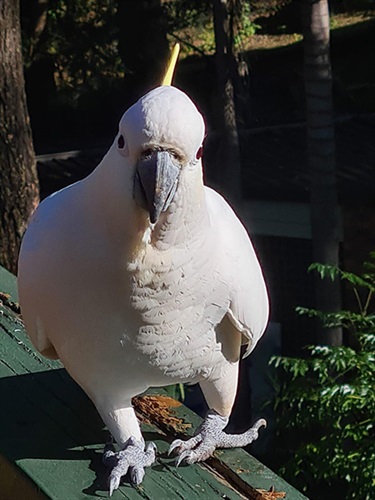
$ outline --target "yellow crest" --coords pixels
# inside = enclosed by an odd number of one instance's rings
[[[162,86],[166,85],[168,86],[172,85],[173,76],[177,61],[179,53],[180,48],[180,44],[178,42],[174,47],[170,57],[166,71],[161,83]]]

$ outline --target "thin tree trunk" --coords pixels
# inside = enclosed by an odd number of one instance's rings
[[[0,4],[0,104],[0,248],[0,263],[11,271],[15,273],[17,269],[17,262],[20,243],[28,218],[39,202],[39,193],[35,159],[25,93],[21,49],[21,42],[18,0],[3,0]]]
[[[233,43],[232,36],[232,25],[233,9],[230,0],[213,0],[214,25],[216,50],[215,55],[218,87],[219,107],[218,119],[219,117],[220,150],[217,156],[220,161],[220,185],[227,196],[233,201],[241,201],[241,170],[239,140],[237,128],[236,117],[233,80],[236,69],[236,62],[232,48]]]
[[[302,13],[304,36],[304,57],[307,124],[308,160],[310,170],[311,182],[311,216],[313,247],[313,257],[315,262],[339,266],[339,212],[336,176],[335,143],[332,102],[332,80],[329,45],[329,12],[327,0],[303,0],[302,5]],[[316,308],[325,312],[335,312],[341,308],[341,295],[340,282],[323,280],[316,276],[315,283]],[[324,329],[318,327],[317,342],[332,345],[340,345],[342,341],[342,332],[340,328]]]

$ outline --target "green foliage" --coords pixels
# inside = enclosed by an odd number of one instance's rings
[[[171,0],[162,4],[164,8],[168,22],[168,32],[172,38],[181,42],[181,46],[182,54],[189,55],[196,53],[207,54],[213,52],[215,47],[214,42],[212,15],[212,0]]]
[[[79,97],[82,93],[99,88],[104,83],[107,87],[111,80],[123,75],[123,68],[117,50],[118,37],[116,19],[116,2],[109,0],[80,0],[73,2],[69,0],[50,0],[45,29],[37,44],[23,33],[23,48],[25,67],[29,66],[34,62],[47,58],[52,61],[55,69],[54,77],[58,90],[68,90],[71,97]]]
[[[183,50],[187,55],[196,52],[208,54],[215,52],[215,44],[213,20],[212,1],[186,0],[172,0],[164,4],[169,22],[169,32],[183,43]],[[228,3],[228,9],[232,14],[233,36],[233,46],[235,51],[241,51],[248,45],[250,36],[251,38],[261,26],[255,23],[251,16],[252,9],[250,0],[234,0]]]
[[[328,266],[315,264],[310,268],[320,273],[322,278],[334,279],[339,278],[352,289],[358,306],[358,310],[324,314],[319,311],[299,308],[298,313],[319,318],[325,326],[341,325],[348,336],[347,345],[338,347],[326,346],[309,346],[305,358],[274,357],[271,363],[278,368],[280,385],[275,406],[278,422],[281,463],[280,473],[297,487],[307,492],[310,498],[329,498],[370,500],[374,498],[375,479],[375,436],[374,427],[375,405],[375,315],[371,310],[375,284],[375,253],[371,253],[371,262],[365,263],[363,272],[360,276]]]
[[[249,2],[242,2],[241,8],[235,14],[234,44],[234,45],[237,50],[241,50],[244,45],[247,46],[250,37],[256,34],[257,30],[261,29],[260,25],[256,24],[251,18],[251,7]]]
[[[165,3],[164,6],[167,17],[168,15],[169,29],[171,31],[178,31],[183,30],[192,26],[204,27],[204,26],[211,14],[212,7],[211,0],[172,0]]]
[[[119,32],[117,14],[117,2],[110,0],[49,0],[46,22],[41,34],[36,37],[29,33],[27,27],[30,23],[31,12],[26,12],[23,21],[23,55],[26,68],[30,67],[35,62],[48,59],[54,69],[53,76],[58,92],[68,94],[70,99],[77,99],[82,95],[91,91],[95,91],[102,87],[109,88],[113,82],[123,77],[125,71],[118,50]],[[165,21],[171,38],[181,40],[184,55],[195,53],[213,54],[215,50],[212,0],[170,0],[161,3],[165,13]],[[256,13],[273,12],[284,0],[271,0],[264,4],[246,0],[234,0],[228,4],[232,14],[234,51],[241,51],[248,48],[250,39],[260,27],[256,22]],[[138,48],[131,46],[129,50],[134,51]],[[26,5],[28,0],[22,0]]]

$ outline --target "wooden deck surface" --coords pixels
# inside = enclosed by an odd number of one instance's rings
[[[109,435],[91,402],[58,362],[45,359],[35,351],[25,333],[17,308],[16,278],[0,267],[0,399],[1,403],[0,420],[0,500],[38,500],[42,499],[65,500],[108,498],[107,483],[108,471],[101,463],[101,453]],[[307,499],[283,480],[243,450],[239,449],[214,452],[216,456],[202,464],[175,468],[174,459],[167,456],[168,445],[174,438],[191,436],[201,419],[180,403],[168,397],[162,389],[155,389],[138,398],[134,402],[146,440],[152,440],[157,444],[158,456],[156,463],[147,469],[144,481],[138,489],[124,483],[113,495],[113,499],[187,500],[234,499],[246,498],[255,500],[285,498],[289,500]]]

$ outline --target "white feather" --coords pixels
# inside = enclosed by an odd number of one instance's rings
[[[19,264],[19,293],[26,328],[37,349],[49,356],[58,356],[72,376],[90,396],[118,442],[122,443],[133,431],[135,418],[130,406],[130,399],[149,387],[184,382],[204,381],[206,397],[225,412],[230,411],[235,394],[240,337],[239,332],[249,340],[249,352],[264,331],[268,314],[267,295],[260,267],[247,234],[228,204],[215,192],[203,186],[201,164],[195,157],[204,137],[203,119],[188,97],[171,86],[153,90],[126,112],[119,124],[127,147],[119,152],[116,139],[99,166],[89,177],[49,197],[38,207],[23,241]],[[140,152],[147,144],[177,148],[184,160],[178,186],[173,202],[155,225],[150,225],[146,212],[135,204],[132,193],[136,162]]]

